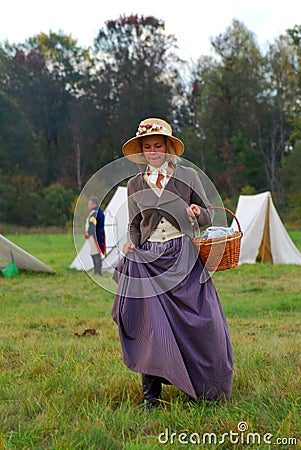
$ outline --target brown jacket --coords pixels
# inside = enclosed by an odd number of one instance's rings
[[[186,208],[193,203],[198,205],[201,209],[201,214],[197,220],[200,227],[202,227],[210,224],[212,219],[212,212],[207,209],[210,205],[199,177],[193,168],[176,165],[174,172],[160,197],[156,195],[144,179],[143,173],[138,174],[129,180],[128,185],[129,230],[129,239],[137,246],[142,246],[144,242],[148,239],[152,231],[155,230],[160,221],[162,216],[183,233],[193,237],[193,227],[186,212]]]

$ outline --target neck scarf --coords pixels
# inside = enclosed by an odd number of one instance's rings
[[[167,184],[168,178],[167,172],[168,162],[163,163],[160,167],[156,168],[150,165],[148,165],[147,172],[148,177],[149,175],[149,180],[152,185],[154,185],[160,189],[164,188]]]

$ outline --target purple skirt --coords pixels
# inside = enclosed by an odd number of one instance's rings
[[[196,400],[200,398],[211,399],[228,398],[231,390],[233,367],[233,351],[226,321],[219,299],[212,280],[198,256],[197,249],[188,236],[161,243],[146,242],[143,246],[122,259],[116,268],[114,278],[118,285],[111,316],[118,326],[124,364],[134,371],[163,378],[183,391]]]

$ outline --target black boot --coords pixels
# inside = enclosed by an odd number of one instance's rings
[[[144,396],[144,411],[148,411],[155,407],[159,407],[159,400],[161,393],[162,388],[161,379],[162,378],[150,375],[142,374],[142,388]]]
[[[102,274],[102,262],[101,255],[99,254],[94,254],[96,255],[91,255],[93,260],[94,268],[94,274],[97,275],[97,274],[100,275]]]

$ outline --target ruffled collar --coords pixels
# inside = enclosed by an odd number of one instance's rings
[[[167,170],[168,166],[168,162],[166,161],[159,167],[154,167],[149,164],[148,165],[146,171],[147,175],[149,176],[149,180],[152,185],[156,185],[159,175],[161,175],[161,179],[160,182],[163,188],[164,188],[168,181],[169,176],[168,175]]]

